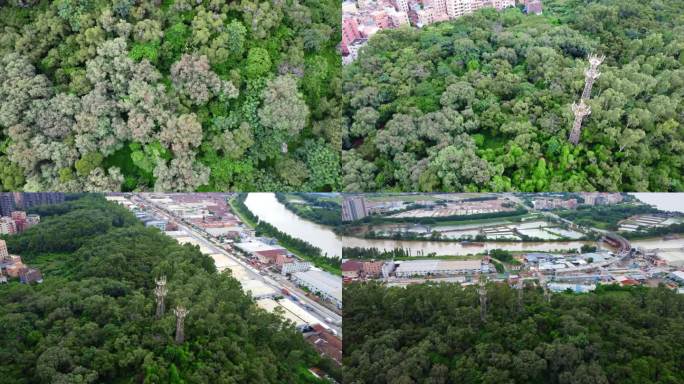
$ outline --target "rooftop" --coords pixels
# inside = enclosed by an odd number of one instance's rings
[[[481,267],[481,260],[408,260],[401,262],[396,270],[397,273],[409,273],[413,271],[428,271],[433,270],[437,271],[460,270],[468,269],[475,270],[479,270]]]
[[[262,242],[258,241],[250,241],[246,242],[236,243],[235,246],[247,252],[255,252],[273,250],[280,249],[284,249],[283,247],[272,245],[266,244]]]
[[[315,270],[310,270],[303,272],[297,272],[292,275],[296,278],[306,282],[333,297],[340,302],[342,301],[342,280],[331,274],[323,271]]]
[[[357,261],[352,260],[350,261],[346,261],[342,264],[341,268],[343,272],[357,271],[361,270],[363,266],[363,262]]]

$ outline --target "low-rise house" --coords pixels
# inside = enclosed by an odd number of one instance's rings
[[[385,262],[379,261],[368,261],[363,263],[362,271],[365,277],[371,277],[375,278],[380,276],[382,273],[382,267]]]
[[[5,270],[6,274],[11,277],[19,277],[23,271],[27,269],[27,268],[23,263],[19,262],[20,263],[17,263],[6,265]]]
[[[270,250],[255,251],[254,254],[262,264],[275,264],[278,257],[287,255],[287,251],[284,249],[272,249]]]
[[[342,276],[348,278],[358,278],[361,274],[363,267],[363,263],[359,261],[353,260],[350,260],[343,262],[341,268],[342,272]]]
[[[294,257],[287,255],[280,254],[276,256],[275,262],[276,266],[282,269],[283,265],[286,264],[295,262],[296,260]]]
[[[20,282],[26,284],[39,283],[43,283],[43,277],[41,273],[38,269],[32,268],[27,268],[19,275]]]

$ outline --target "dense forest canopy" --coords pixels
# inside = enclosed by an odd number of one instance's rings
[[[352,384],[471,384],[490,383],[561,384],[621,384],[684,383],[684,297],[666,288],[637,288],[599,287],[595,293],[579,294],[565,293],[553,295],[549,304],[539,288],[526,287],[519,310],[517,291],[507,285],[489,284],[487,288],[488,309],[485,323],[481,322],[478,292],[474,287],[464,288],[456,284],[422,285],[388,288],[376,283],[359,283],[348,286],[344,291],[345,314],[344,382]]]
[[[340,39],[340,5],[336,0],[240,0],[230,1],[206,0],[0,0],[0,190],[63,190],[67,191],[118,190],[330,190],[339,188],[341,139],[339,94],[341,63],[335,49]]]
[[[625,190],[684,191],[684,55],[684,1],[680,0],[544,0],[544,16],[524,15],[518,7],[500,12],[488,8],[467,16],[419,29],[386,30],[372,37],[353,65],[346,67],[343,76],[343,113],[346,123],[343,157],[343,188],[349,191],[399,190],[444,191],[614,191]],[[582,94],[588,54],[606,55],[588,102],[592,113],[585,117],[578,146],[567,140],[574,118],[571,106]]]
[[[179,244],[156,229],[146,228],[128,211],[105,201],[100,197],[89,197],[55,207],[42,223],[21,234],[6,238],[10,252],[21,255],[26,264],[43,269],[45,283],[30,286],[14,282],[0,287],[0,377],[2,382],[21,383],[292,383],[320,383],[306,369],[314,366],[333,371],[331,362],[320,357],[293,326],[276,314],[270,314],[260,309],[229,273],[218,274],[212,259],[200,253],[197,247]],[[167,276],[166,314],[158,321],[155,317],[155,277]],[[175,318],[171,309],[182,304],[190,310],[185,320],[186,342],[174,344]]]

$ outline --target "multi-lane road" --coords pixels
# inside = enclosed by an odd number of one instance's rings
[[[278,292],[285,288],[296,295],[298,300],[295,302],[298,306],[312,315],[324,326],[331,329],[341,338],[342,336],[342,319],[341,315],[329,309],[317,302],[307,297],[305,293],[281,275],[268,273],[263,275],[255,268],[234,253],[227,250],[213,238],[190,223],[166,209],[166,207],[148,199],[142,195],[132,195],[131,200],[136,203],[143,204],[156,216],[177,224],[179,229],[184,231],[191,237],[208,249],[212,254],[220,254],[239,264],[248,273],[248,277],[253,280],[259,281]],[[332,320],[332,322],[326,320],[328,319]]]

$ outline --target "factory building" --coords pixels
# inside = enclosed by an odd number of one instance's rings
[[[484,272],[483,269],[488,271],[488,267],[479,260],[408,260],[400,263],[394,272],[395,276],[400,277],[406,277],[432,275],[441,275],[446,276]]]
[[[296,261],[288,263],[284,263],[281,268],[281,274],[284,275],[300,272],[308,271],[313,265],[309,262],[303,262]]]
[[[315,270],[311,270],[303,272],[296,272],[291,275],[291,280],[295,283],[319,295],[324,299],[334,303],[338,308],[342,308],[342,281],[334,276],[323,271]]]
[[[670,273],[670,278],[680,284],[684,284],[684,271],[674,271]]]

